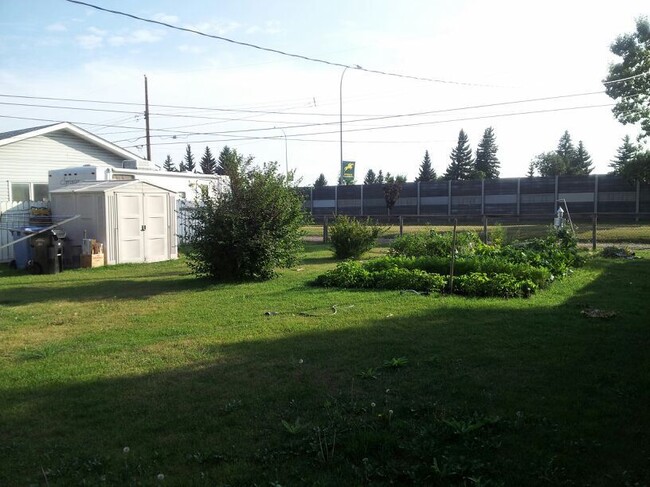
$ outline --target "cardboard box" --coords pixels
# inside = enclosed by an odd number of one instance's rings
[[[91,268],[103,266],[105,265],[104,254],[100,253],[101,254],[81,255],[80,258],[81,268]]]

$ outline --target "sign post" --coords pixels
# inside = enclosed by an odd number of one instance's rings
[[[356,161],[341,161],[341,184],[350,184],[354,181],[355,169]]]

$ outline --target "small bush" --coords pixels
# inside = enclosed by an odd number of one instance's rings
[[[353,260],[348,260],[338,264],[336,268],[328,271],[323,274],[318,276],[315,281],[315,285],[325,287],[358,288],[368,287],[370,280],[370,273],[362,267],[361,263]]]
[[[375,244],[378,237],[382,232],[382,228],[369,220],[362,221],[342,215],[336,217],[330,228],[330,241],[335,257],[339,259],[358,258],[364,253],[370,250]]]
[[[379,289],[411,289],[417,291],[442,291],[446,285],[448,279],[438,274],[431,274],[421,270],[415,269],[411,270],[402,268],[393,268],[369,274],[372,283],[372,287]]]

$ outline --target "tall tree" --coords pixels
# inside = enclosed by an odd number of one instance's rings
[[[314,183],[314,188],[319,188],[327,186],[327,181],[323,173],[321,173]]]
[[[172,160],[171,156],[168,154],[163,164],[163,168],[165,171],[172,172],[176,172],[177,170],[175,165]]]
[[[559,175],[567,175],[567,160],[556,152],[546,152],[536,156],[531,163],[537,171],[542,177],[549,177]]]
[[[625,34],[618,37],[610,47],[611,52],[622,59],[621,61],[610,65],[608,77],[604,81],[607,94],[617,102],[612,111],[617,119],[624,124],[632,124],[639,123],[646,137],[650,135],[650,75],[650,24],[647,18],[643,17],[636,20],[636,31],[631,34]]]
[[[476,158],[474,166],[474,173],[475,179],[495,179],[499,177],[499,173],[500,163],[496,155],[498,148],[495,137],[494,130],[492,127],[488,127],[484,132],[481,140],[478,145],[476,153]]]
[[[364,185],[367,185],[376,183],[376,176],[373,170],[369,169],[366,174],[364,178]]]
[[[231,189],[236,188],[242,179],[250,169],[253,160],[252,156],[245,157],[238,153],[236,149],[231,149],[227,146],[224,146],[219,156],[216,173],[222,175],[229,176],[230,180]]]
[[[377,176],[375,180],[375,183],[379,184],[383,184],[385,182],[385,178],[383,174],[382,170],[379,170]]]
[[[217,162],[211,152],[210,148],[206,145],[205,151],[201,159],[200,164],[201,169],[204,174],[215,174],[217,166]]]
[[[623,139],[623,143],[617,150],[616,158],[612,160],[609,166],[613,169],[612,174],[620,175],[627,164],[631,162],[636,156],[639,151],[639,147],[633,143],[627,134]]]
[[[395,178],[395,182],[399,184],[403,184],[407,182],[407,176],[405,175],[397,175]]]
[[[569,170],[571,174],[576,175],[586,175],[590,174],[593,169],[591,157],[585,148],[582,141],[579,141],[578,146],[575,152],[574,156],[569,162]]]
[[[429,155],[428,150],[425,150],[425,154],[422,162],[420,166],[419,174],[415,181],[427,182],[436,180],[437,176],[432,166],[431,160]]]
[[[531,161],[529,164],[528,168],[527,177],[530,178],[534,177],[535,173],[535,165],[534,161]]]
[[[453,180],[465,180],[471,178],[473,167],[473,163],[472,152],[469,143],[468,137],[462,128],[459,133],[457,145],[452,151],[450,155],[450,159],[451,161],[444,175],[444,179]]]
[[[575,148],[568,130],[565,130],[558,143],[556,152],[559,156],[569,160],[575,155]]]
[[[187,144],[186,151],[184,158],[184,162],[183,166],[184,166],[186,172],[195,172],[196,168],[196,164],[195,162],[193,153],[192,153],[190,144]]]

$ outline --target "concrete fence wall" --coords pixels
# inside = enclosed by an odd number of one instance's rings
[[[506,215],[519,216],[553,214],[557,209],[557,200],[565,200],[571,213],[612,214],[637,214],[650,212],[650,185],[631,182],[621,177],[608,175],[568,176],[522,178],[508,178],[480,181],[444,181],[404,183],[399,198],[391,213],[395,215]],[[314,217],[340,214],[363,216],[388,215],[382,184],[368,185],[330,186],[319,188],[300,188],[305,198],[304,206]]]

